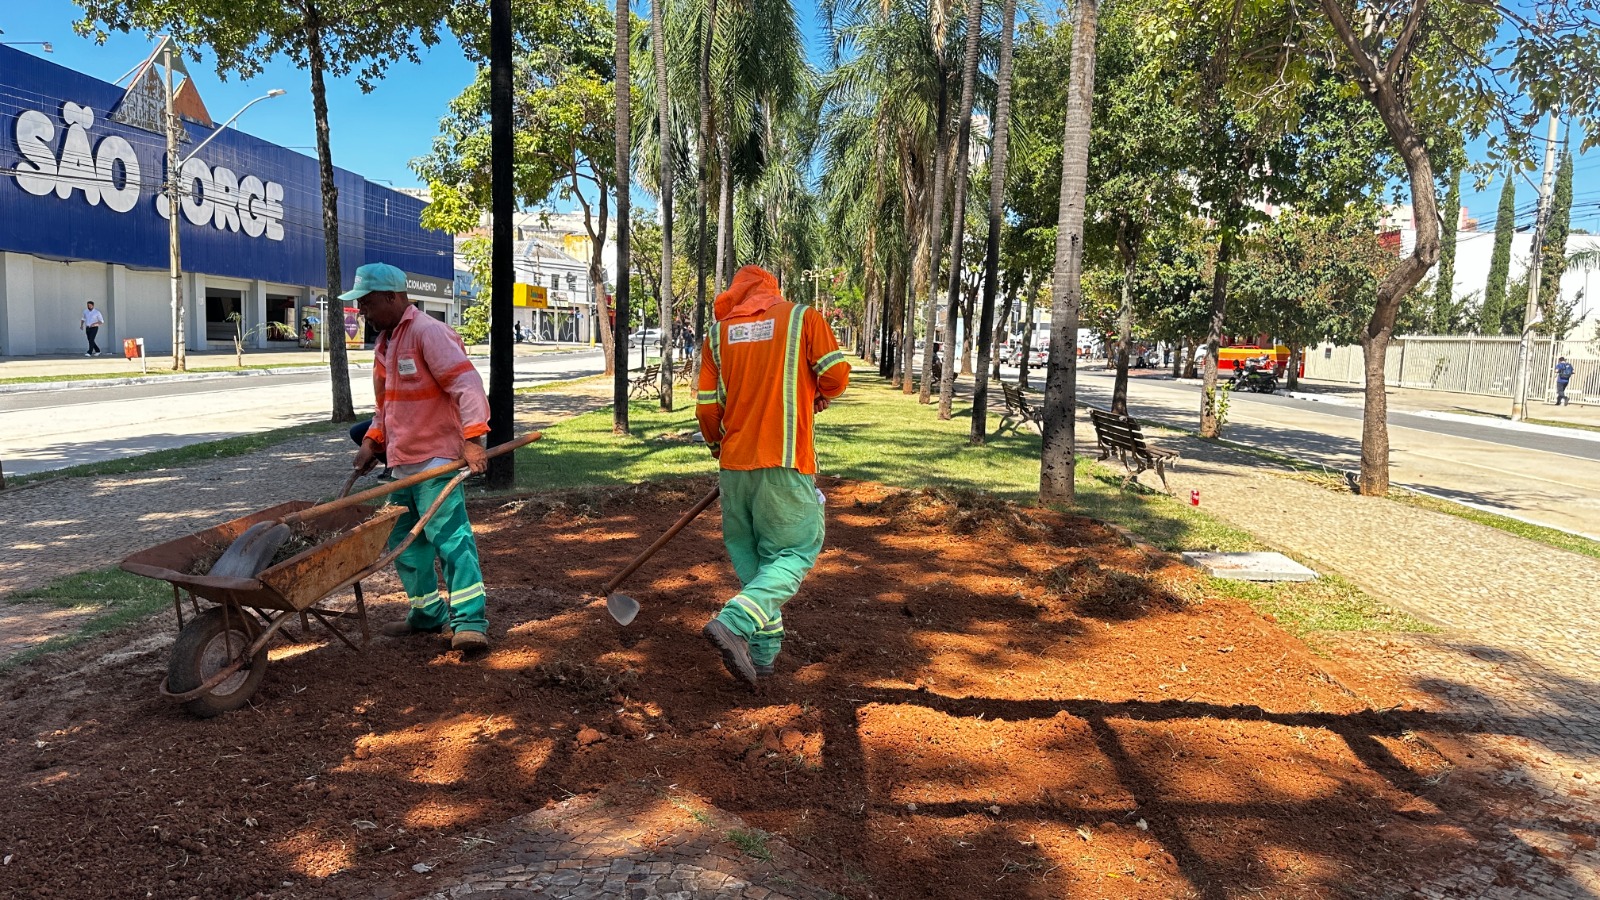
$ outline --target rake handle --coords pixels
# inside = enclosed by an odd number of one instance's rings
[[[602,589],[602,595],[608,595],[647,561],[701,513],[720,497],[720,485],[717,485],[692,507],[670,528],[637,557],[624,569],[612,578]]]

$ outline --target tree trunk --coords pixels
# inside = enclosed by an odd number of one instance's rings
[[[991,336],[991,342],[998,336],[1004,334],[1009,335],[1009,327],[1017,290],[1017,283],[1013,282],[1008,288],[1005,296],[999,317],[995,321]],[[1001,377],[1001,359],[999,353],[992,353],[992,366],[991,379],[998,381]],[[981,354],[981,334],[980,336],[980,356]],[[985,391],[988,386],[984,384]]]
[[[924,314],[925,350],[922,366],[922,386],[918,402],[925,404],[931,402],[931,388],[933,368],[933,345],[937,331],[938,273],[943,251],[943,217],[948,165],[948,147],[946,141],[948,126],[948,85],[945,45],[947,2],[935,3],[932,31],[938,87],[934,143],[933,178],[929,210],[924,223],[927,230],[924,240],[926,247],[925,265],[928,273],[926,306]]]
[[[1020,360],[1018,385],[1022,388],[1029,388],[1030,355],[1034,339],[1036,301],[1042,286],[1035,278],[1031,287],[1026,306],[1026,319],[1023,325],[1022,333],[1023,349]]]
[[[1193,349],[1186,340],[1174,341],[1172,367],[1172,378],[1177,379],[1183,376],[1185,359],[1192,359]]]
[[[708,0],[704,28],[700,33],[701,38],[698,80],[699,127],[696,138],[696,158],[698,170],[697,196],[698,238],[696,250],[697,278],[696,316],[695,320],[696,338],[703,343],[707,336],[707,258],[709,171],[707,164],[707,142],[712,129],[712,114],[710,96],[710,60],[718,0]]]
[[[716,255],[717,265],[716,292],[720,295],[731,283],[734,270],[734,201],[731,171],[731,156],[726,136],[720,134],[716,139],[719,163],[719,205],[717,235],[718,246]]]
[[[629,388],[627,354],[631,292],[631,233],[631,74],[630,65],[631,43],[631,10],[628,0],[616,0],[615,15],[615,158],[617,213],[617,264],[615,292],[616,318],[613,340],[615,346],[622,349],[620,365],[615,367],[613,389],[613,434],[622,435],[629,431]]]
[[[1121,292],[1118,327],[1117,364],[1110,412],[1117,415],[1127,415],[1127,400],[1133,317],[1132,290],[1131,285],[1136,263],[1131,244],[1125,240],[1126,234],[1119,234],[1119,249],[1123,256],[1124,268]]]
[[[955,344],[954,333],[960,296],[966,196],[968,186],[969,152],[974,92],[982,26],[982,0],[966,0],[968,5],[966,44],[963,65],[963,80],[956,167],[953,176],[954,187],[947,287],[946,318],[946,360],[940,390],[939,419],[946,420],[951,417],[955,376]]]
[[[1016,0],[1004,0],[1002,8],[1001,44],[997,73],[997,94],[991,154],[991,175],[981,303],[978,328],[978,358],[969,441],[975,445],[986,441],[988,380],[994,334],[993,315],[999,280],[999,255],[1005,184],[1008,165],[1008,137],[1010,113],[1010,96]],[[1012,293],[1008,291],[1000,320],[1003,325],[1011,309]],[[999,363],[995,359],[993,376],[999,381]]]
[[[896,292],[902,311],[900,356],[901,360],[902,386],[903,393],[910,394],[915,391],[913,362],[915,350],[915,320],[916,304],[911,300],[902,265],[902,282]],[[933,352],[932,343],[925,343],[924,358]]]
[[[1360,336],[1365,358],[1367,375],[1363,415],[1360,490],[1366,496],[1386,496],[1389,486],[1389,442],[1386,419],[1385,367],[1386,353],[1401,302],[1435,264],[1440,254],[1440,227],[1433,169],[1428,151],[1388,71],[1368,54],[1363,38],[1352,29],[1339,0],[1320,0],[1321,7],[1358,70],[1358,81],[1384,123],[1392,144],[1408,170],[1417,235],[1413,254],[1400,262],[1379,284],[1373,314]]]
[[[322,324],[328,340],[332,403],[331,422],[347,422],[355,419],[349,374],[343,306],[339,296],[343,288],[339,242],[338,193],[335,183],[324,76],[326,64],[319,12],[312,5],[307,36],[308,53],[323,211],[324,244],[328,302],[325,310],[328,321]],[[177,216],[179,211],[173,208],[172,215]]]
[[[893,273],[892,269],[881,281],[879,307],[880,313],[878,342],[879,340],[878,369],[880,377],[892,380],[894,375],[894,361],[895,349],[892,324],[895,320],[892,298],[892,289]]]
[[[1226,292],[1233,242],[1225,224],[1218,248],[1212,288],[1211,311],[1207,343],[1207,354],[1203,372],[1199,434],[1203,438],[1215,438],[1219,436],[1222,425],[1219,409],[1218,383],[1219,373],[1219,354],[1226,312]],[[1231,203],[1227,209],[1225,222],[1234,221]]]
[[[1079,0],[1073,37],[1063,147],[1063,169],[1054,264],[1051,342],[1043,415],[1040,498],[1042,502],[1069,504],[1074,500],[1076,369],[1076,336],[1080,309],[1086,185],[1093,94],[1098,0]]]
[[[981,281],[974,280],[964,285],[960,314],[962,329],[960,375],[968,376],[972,375],[972,354],[975,332],[973,326],[973,320],[977,299],[981,286]]]
[[[1286,390],[1293,391],[1299,388],[1299,369],[1304,350],[1303,346],[1297,343],[1292,345],[1285,375]]]
[[[608,227],[609,201],[606,186],[601,184],[598,194],[598,231],[595,226],[585,205],[585,222],[591,241],[590,278],[596,305],[596,325],[599,330],[604,361],[604,375],[614,375],[619,361],[618,347],[614,339],[614,330],[607,312],[602,251]],[[620,356],[621,369],[627,369],[626,348],[622,346]]]
[[[658,306],[660,315],[663,346],[659,387],[660,408],[665,411],[674,410],[674,352],[679,340],[675,332],[673,285],[673,188],[674,170],[672,157],[673,137],[670,122],[670,99],[664,41],[664,19],[663,0],[651,0],[653,59],[657,92],[660,168],[660,212],[662,232],[662,256]]]

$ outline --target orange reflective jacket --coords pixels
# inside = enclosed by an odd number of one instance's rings
[[[846,390],[850,369],[829,326],[814,309],[782,299],[774,276],[757,266],[740,268],[728,290],[717,297],[714,308],[716,325],[702,346],[696,413],[707,443],[720,446],[720,464],[723,469],[746,470],[784,466],[809,475],[817,472],[813,432],[814,404],[818,395],[832,399]]]

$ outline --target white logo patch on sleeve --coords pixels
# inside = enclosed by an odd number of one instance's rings
[[[728,329],[728,343],[732,344],[767,341],[774,337],[775,329],[775,320],[770,319],[751,323],[742,323],[730,325]]]

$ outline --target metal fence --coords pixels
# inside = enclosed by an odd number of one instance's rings
[[[1400,336],[1391,341],[1386,358],[1385,383],[1392,386],[1511,398],[1513,394],[1519,338],[1496,336]],[[1576,369],[1567,393],[1571,402],[1600,404],[1600,346],[1595,342],[1570,340],[1556,343],[1548,338],[1536,338],[1531,342],[1528,396],[1533,401],[1552,401],[1555,396],[1554,364],[1563,355]],[[1365,364],[1361,347],[1322,344],[1305,351],[1305,378],[1355,384],[1365,383]]]

